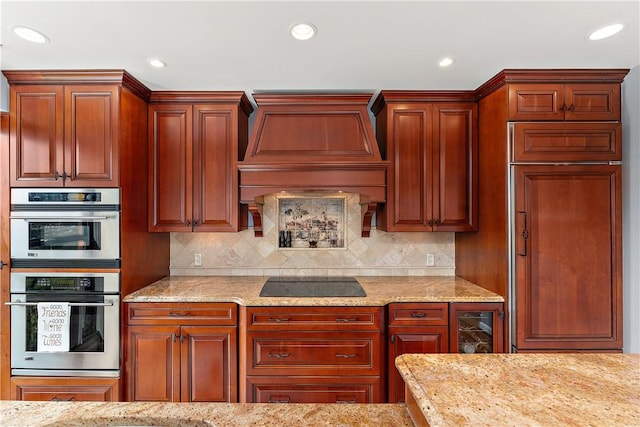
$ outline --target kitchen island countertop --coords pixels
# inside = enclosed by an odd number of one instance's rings
[[[398,357],[395,363],[407,386],[407,407],[417,425],[444,426],[483,425],[550,426],[575,425],[636,426],[640,424],[640,354],[552,353],[520,354],[476,354],[470,355],[448,354],[406,354]]]
[[[271,404],[199,403],[136,402],[56,402],[0,401],[0,426],[54,426],[58,427],[85,426],[149,425],[179,427],[229,426],[345,426],[375,426],[404,427],[413,425],[404,404],[353,404],[347,405],[325,404]]]
[[[260,276],[168,276],[124,297],[124,302],[232,302],[246,306],[325,306],[329,305],[370,306],[382,306],[394,302],[505,302],[503,297],[458,277],[450,276],[392,276],[388,277],[374,276],[355,277],[366,292],[366,297],[260,297],[260,290],[268,278]]]

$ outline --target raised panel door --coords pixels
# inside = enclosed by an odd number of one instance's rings
[[[65,149],[64,153],[65,163],[64,171],[66,179],[64,185],[79,187],[117,187],[119,183],[118,141],[119,121],[119,86],[83,86],[71,85],[64,88],[65,106],[64,120],[65,126]]]
[[[566,104],[565,117],[566,120],[588,120],[619,121],[621,118],[621,91],[619,83],[611,84],[567,84],[565,87],[565,106]]]
[[[390,139],[388,143],[388,154],[392,162],[390,168],[391,174],[388,186],[388,198],[390,199],[392,212],[387,212],[387,231],[412,231],[425,230],[429,227],[427,223],[431,216],[431,202],[429,196],[432,184],[432,161],[433,155],[431,143],[432,137],[432,107],[427,104],[422,105],[398,106],[393,108],[391,112],[391,123],[389,127]]]
[[[180,328],[176,326],[127,326],[127,368],[128,372],[127,401],[154,401],[165,402],[180,401]]]
[[[194,203],[194,228],[198,231],[232,231],[237,225],[237,207],[238,203],[237,194],[237,175],[234,171],[234,155],[236,154],[233,129],[237,127],[233,110],[227,106],[205,105],[194,105],[194,112],[194,179],[193,183]]]
[[[149,231],[190,231],[192,227],[192,161],[193,157],[192,146],[192,109],[191,105],[175,104],[169,105],[150,105],[149,111],[149,180],[151,187],[149,191]]]
[[[10,92],[11,111],[16,113],[10,115],[10,186],[21,186],[58,187],[63,186],[62,175],[64,171],[63,136],[64,129],[63,124],[63,86],[31,85],[29,86],[12,86]]]
[[[435,104],[433,108],[434,113],[433,128],[433,182],[431,190],[432,210],[431,217],[434,231],[473,231],[477,229],[477,105],[470,103],[465,104]]]
[[[448,326],[431,326],[423,327],[389,327],[388,333],[390,341],[388,345],[388,399],[389,403],[403,402],[405,394],[404,391],[405,385],[403,380],[395,365],[395,358],[406,353],[416,353],[420,354],[435,353],[448,353]]]
[[[182,326],[181,331],[181,341],[183,341],[181,352],[181,400],[187,402],[237,402],[237,379],[236,344],[236,327],[190,326]]]
[[[508,116],[508,120],[564,120],[564,93],[562,84],[528,84],[509,84]]]
[[[516,344],[519,349],[622,349],[621,241],[621,167],[605,165],[576,165],[572,166],[519,166],[515,168],[515,222],[517,226],[515,235],[517,252],[515,256]]]

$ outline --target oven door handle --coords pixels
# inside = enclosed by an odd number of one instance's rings
[[[22,216],[18,216],[12,215],[14,216],[10,216],[10,219],[23,219],[24,221],[43,220],[103,220],[110,219],[117,217],[115,215],[111,216],[54,216],[32,216],[26,217]]]
[[[99,303],[92,303],[89,302],[85,303],[66,303],[70,306],[113,306],[114,304],[113,302]],[[12,306],[35,306],[39,303],[33,302],[5,302],[5,305]]]

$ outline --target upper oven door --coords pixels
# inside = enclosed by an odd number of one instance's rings
[[[14,267],[27,265],[15,264],[18,260],[37,263],[46,260],[115,260],[120,258],[120,244],[119,231],[120,223],[118,211],[15,211],[10,214],[11,234],[11,257],[14,261]]]

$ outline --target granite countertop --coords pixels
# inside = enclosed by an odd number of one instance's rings
[[[463,355],[455,354],[406,354],[398,357],[395,363],[408,388],[407,405],[417,425],[444,426],[479,425],[552,426],[567,425],[640,425],[640,354],[553,353],[531,354],[510,354]]]
[[[418,277],[414,276],[398,277],[365,276],[356,278],[366,292],[366,297],[259,297],[260,291],[268,277],[257,276],[168,276],[140,290],[126,296],[123,302],[232,302],[246,306],[281,306],[285,305],[316,306],[340,305],[359,306],[381,306],[394,302],[505,302],[503,297],[458,277],[448,276],[434,276]]]
[[[0,401],[0,424],[4,426],[54,426],[58,427],[87,426],[149,425],[182,427],[255,425],[268,426],[312,425],[317,426],[387,426],[391,427],[414,426],[404,404],[351,404],[347,405],[327,404],[245,404],[223,403],[93,402],[56,402]]]

